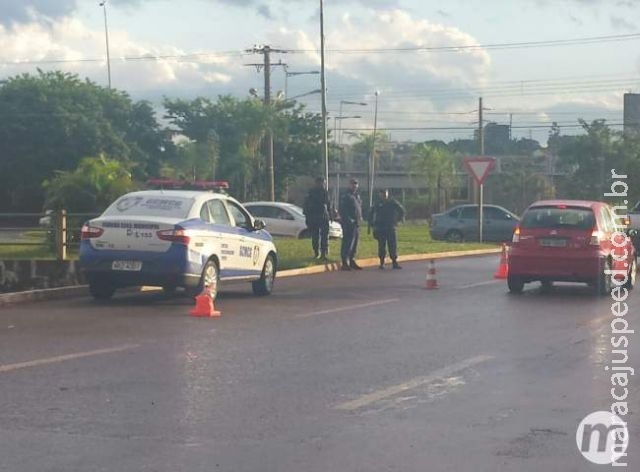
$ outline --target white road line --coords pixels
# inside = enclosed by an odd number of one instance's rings
[[[405,383],[390,387],[362,396],[357,399],[337,405],[334,409],[352,411],[377,402],[387,398],[417,387],[425,385],[450,376],[455,373],[484,362],[493,358],[493,356],[483,355],[479,355],[445,367],[441,368],[426,376],[415,378]]]
[[[12,364],[0,365],[0,373],[3,373],[25,368],[33,367],[50,364],[87,357],[124,351],[137,348],[141,345],[135,344],[131,344],[116,347],[97,350],[81,352],[30,361]]]
[[[461,289],[470,288],[488,285],[494,284],[500,282],[502,282],[502,280],[496,279],[488,281],[487,281],[470,284],[454,287],[457,289]]]
[[[345,306],[340,307],[336,308],[330,309],[307,313],[296,315],[296,318],[306,318],[318,315],[341,312],[354,309],[363,308],[385,304],[391,303],[400,301],[395,297],[394,299],[388,299],[365,303]]]

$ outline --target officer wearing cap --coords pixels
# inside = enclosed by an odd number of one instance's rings
[[[396,226],[399,221],[404,219],[405,215],[405,209],[398,201],[389,196],[389,191],[386,189],[380,191],[380,197],[371,210],[369,220],[369,224],[373,226],[374,230],[374,237],[378,242],[378,253],[380,261],[379,269],[384,269],[384,265],[387,246],[392,262],[393,269],[399,269],[403,268],[397,263],[397,247]]]
[[[343,231],[343,235],[341,247],[341,255],[342,263],[341,270],[361,270],[362,268],[355,262],[355,258],[359,237],[359,226],[362,219],[362,205],[360,196],[358,192],[358,181],[351,178],[348,191],[343,196],[340,201],[339,209],[340,219]]]

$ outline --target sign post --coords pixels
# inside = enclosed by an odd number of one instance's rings
[[[467,171],[475,180],[479,186],[479,197],[478,220],[479,242],[483,242],[483,185],[486,178],[495,165],[495,158],[486,156],[478,156],[474,157],[469,157],[462,160]]]

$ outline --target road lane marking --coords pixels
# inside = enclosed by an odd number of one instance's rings
[[[120,352],[140,347],[140,344],[131,344],[127,345],[119,346],[116,347],[76,353],[58,356],[13,364],[0,365],[0,373],[8,372],[20,369],[39,366],[72,360],[99,355]]]
[[[493,356],[483,355],[479,355],[445,367],[441,368],[426,376],[414,378],[408,382],[386,388],[360,397],[360,398],[337,405],[335,409],[348,411],[352,411],[367,406],[411,389],[429,384],[441,379],[449,377],[453,374],[473,366],[487,361],[493,358]]]
[[[296,315],[296,318],[306,318],[318,315],[341,312],[354,309],[363,308],[385,304],[391,303],[400,301],[395,297],[394,299],[388,299],[365,303],[345,306],[336,308],[330,309],[307,313]]]
[[[491,281],[487,281],[470,284],[459,286],[455,288],[457,289],[461,289],[477,287],[482,286],[489,285],[501,282],[501,280],[489,280]]]

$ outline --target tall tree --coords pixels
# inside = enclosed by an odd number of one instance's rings
[[[265,107],[260,100],[252,99],[239,100],[230,96],[221,96],[215,103],[205,98],[198,98],[192,101],[178,100],[166,100],[167,118],[187,137],[197,143],[205,143],[214,132],[217,138],[218,158],[216,168],[216,178],[229,180],[232,191],[240,198],[245,200],[265,197],[267,188],[266,152],[262,140],[270,131],[274,137],[274,150],[276,195],[282,195],[294,175],[311,175],[316,172],[315,168],[319,147],[318,142],[322,120],[316,115],[304,113],[303,108],[289,103]]]
[[[152,159],[149,155],[158,142],[152,135],[163,136],[156,123],[151,110],[147,105],[134,105],[126,93],[112,89],[106,89],[72,74],[38,71],[37,75],[26,74],[10,78],[0,88],[0,198],[0,210],[37,211],[42,209],[44,195],[41,183],[52,176],[56,170],[64,171],[73,170],[84,156],[103,154],[129,164],[134,159],[141,163],[134,171],[142,176],[146,171],[146,166]]]
[[[90,157],[82,159],[76,169],[69,171],[58,171],[53,178],[44,182],[43,186],[46,191],[46,207],[53,210],[64,209],[70,212],[101,212],[118,197],[134,188],[134,184],[129,170],[125,164],[116,160],[103,157]]]
[[[426,181],[428,189],[428,205],[431,212],[441,211],[447,204],[447,196],[455,184],[455,160],[451,152],[447,149],[440,146],[434,146],[426,144],[418,144],[415,147],[411,157],[411,169],[424,181]]]
[[[559,192],[560,196],[583,199],[602,200],[606,185],[606,179],[610,169],[622,164],[621,155],[616,152],[616,142],[620,139],[620,135],[612,131],[604,120],[594,120],[591,124],[579,119],[580,124],[587,134],[559,141],[559,166],[567,176],[562,180]]]

